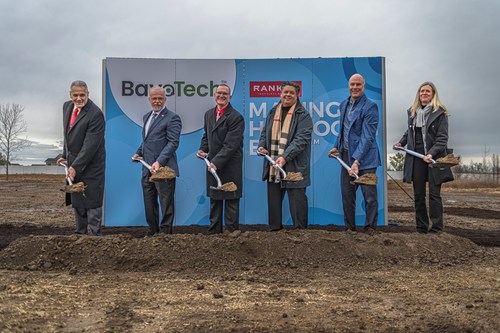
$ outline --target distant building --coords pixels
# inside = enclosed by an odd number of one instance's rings
[[[45,161],[45,165],[57,165],[57,163],[56,163],[58,159],[62,157],[62,154],[58,154],[55,158],[47,158]]]

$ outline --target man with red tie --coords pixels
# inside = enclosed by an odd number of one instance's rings
[[[71,193],[68,203],[72,204],[75,214],[76,234],[88,234],[97,236],[101,235],[102,209],[104,190],[105,168],[105,118],[99,107],[90,100],[87,84],[82,81],[73,81],[70,87],[70,101],[65,102],[63,106],[63,123],[64,145],[62,157],[56,162],[66,164],[68,168],[68,176],[74,183],[83,182],[86,187],[83,193]]]
[[[204,134],[197,154],[208,158],[211,163],[209,169],[214,168],[223,183],[234,182],[237,187],[236,191],[228,192],[212,189],[218,185],[211,173],[207,171],[206,180],[207,194],[210,198],[210,225],[207,234],[218,234],[223,232],[223,216],[226,231],[233,233],[239,229],[239,205],[242,194],[242,176],[244,121],[243,116],[230,105],[231,93],[230,87],[226,84],[219,84],[214,95],[216,106],[205,112],[204,119]]]

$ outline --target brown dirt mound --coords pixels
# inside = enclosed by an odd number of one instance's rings
[[[436,165],[439,166],[454,166],[459,164],[460,162],[460,157],[458,156],[456,157],[452,154],[450,154],[444,157],[436,159]]]
[[[322,230],[289,230],[275,233],[263,232],[244,232],[237,239],[226,235],[211,236],[187,234],[163,235],[138,239],[126,234],[98,237],[76,236],[31,236],[17,239],[0,253],[0,268],[17,270],[48,271],[59,271],[142,272],[147,271],[180,272],[207,275],[216,275],[225,272],[238,272],[250,270],[262,270],[267,272],[289,268],[306,270],[319,267],[327,269],[343,266],[397,265],[401,263],[412,265],[435,263],[450,264],[479,256],[482,252],[481,248],[467,239],[445,233],[437,235],[399,234],[378,233],[374,235],[359,233],[331,232]]]
[[[287,175],[285,179],[283,180],[290,181],[299,181],[303,180],[303,176],[302,173],[298,172],[287,172]]]
[[[354,183],[358,184],[371,185],[376,185],[378,180],[378,177],[375,175],[377,174],[367,173],[369,174],[364,174],[354,181]]]
[[[221,190],[228,192],[233,192],[237,190],[237,187],[235,183],[234,182],[230,182],[221,185]]]
[[[85,191],[86,186],[83,182],[79,182],[71,185],[67,185],[65,186],[63,191],[67,193],[81,193]]]
[[[149,180],[152,181],[161,181],[175,178],[177,176],[176,175],[175,171],[170,168],[166,166],[165,167],[161,167],[153,174],[151,176]]]

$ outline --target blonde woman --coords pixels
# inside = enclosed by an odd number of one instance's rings
[[[419,87],[413,104],[408,110],[408,118],[407,129],[401,139],[393,146],[398,147],[405,147],[424,155],[423,159],[407,154],[405,158],[403,181],[407,183],[413,183],[415,211],[416,215],[416,228],[418,233],[438,233],[443,231],[443,208],[441,196],[441,184],[445,181],[454,180],[450,168],[428,168],[431,161],[447,155],[448,131],[448,113],[446,108],[439,99],[438,92],[434,84],[430,82],[424,82]],[[429,213],[427,212],[426,199],[426,182],[429,182]]]

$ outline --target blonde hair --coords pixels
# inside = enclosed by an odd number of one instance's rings
[[[436,86],[431,82],[427,81],[427,82],[422,83],[419,87],[416,93],[416,96],[414,102],[411,107],[411,117],[414,118],[418,109],[421,105],[420,100],[420,91],[423,86],[429,85],[431,88],[433,92],[433,97],[430,103],[432,106],[432,112],[437,111],[440,107],[444,112],[446,116],[448,112],[448,111],[445,105],[441,103]]]

